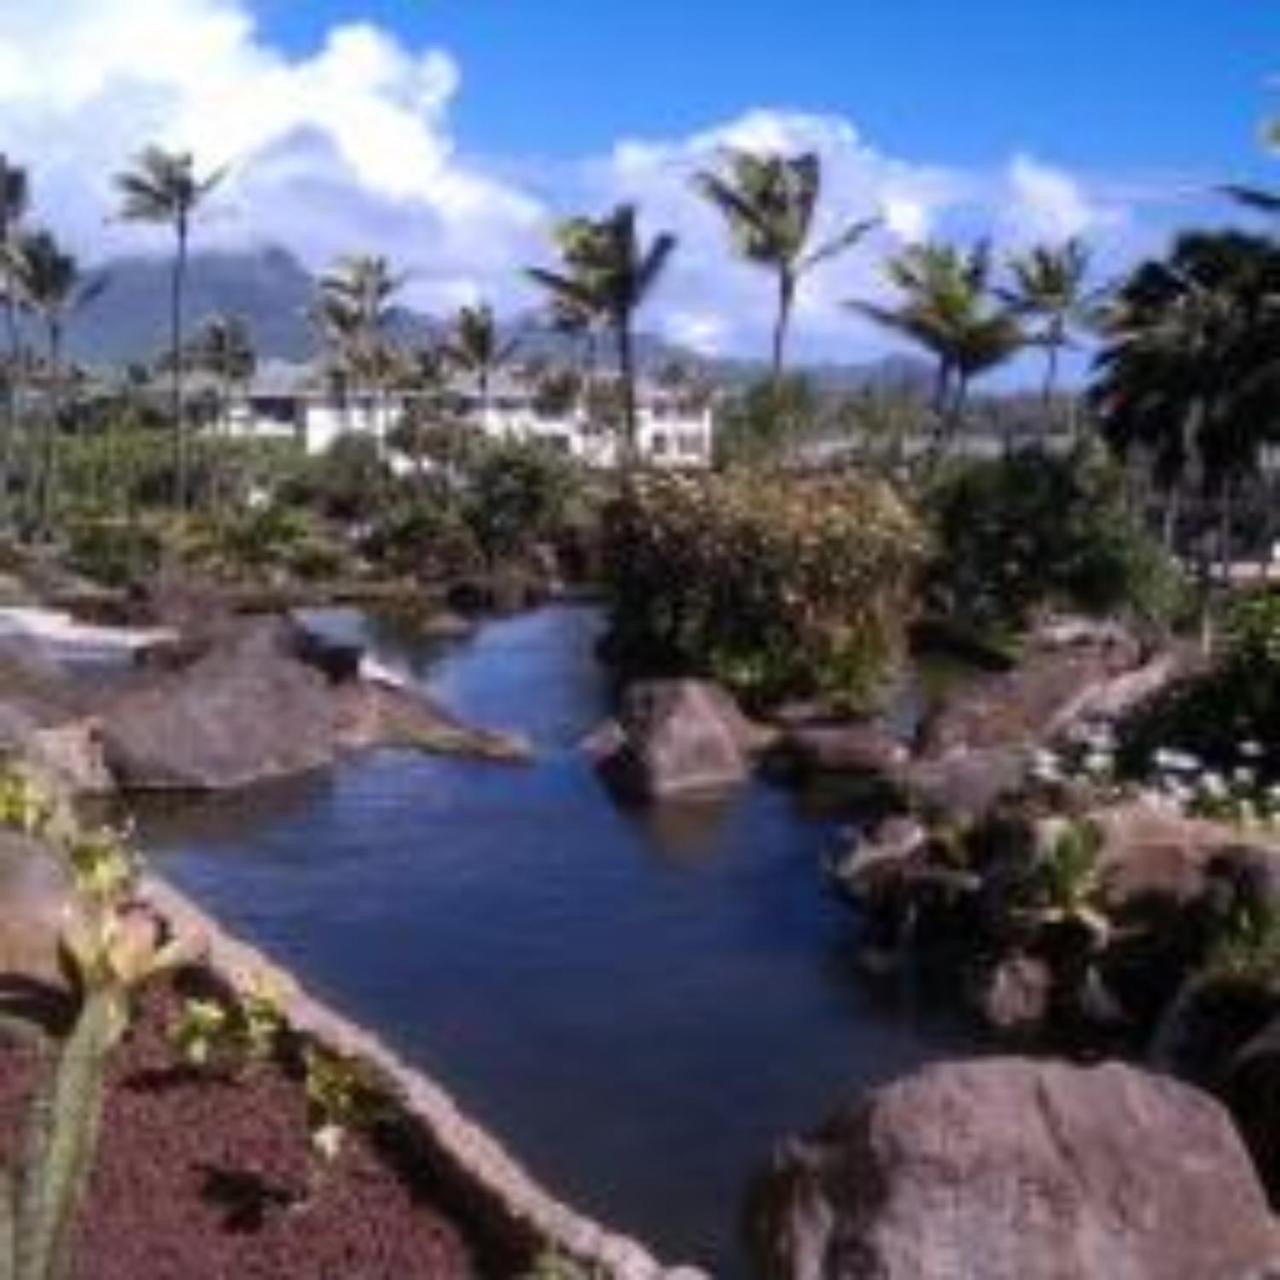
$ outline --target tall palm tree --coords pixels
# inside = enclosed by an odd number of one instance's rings
[[[933,407],[936,427],[929,460],[936,463],[961,426],[971,381],[1009,359],[1026,344],[1026,336],[1016,316],[993,295],[991,284],[992,268],[989,247],[983,242],[964,252],[949,244],[926,243],[909,246],[886,264],[887,275],[901,297],[896,307],[857,301],[849,304],[854,310],[923,347],[936,361]]]
[[[97,297],[106,286],[106,277],[84,278],[75,257],[63,250],[50,232],[40,229],[22,232],[6,252],[6,269],[19,306],[42,328],[45,336],[45,370],[46,404],[42,456],[37,465],[35,524],[38,533],[47,534],[50,530],[56,479],[57,434],[62,424],[67,372],[64,361],[65,334],[70,318]]]
[[[1280,191],[1241,184],[1231,184],[1222,188],[1223,192],[1248,208],[1273,215],[1280,215]],[[1263,145],[1272,152],[1280,152],[1280,117],[1265,121],[1262,131]]]
[[[492,308],[484,304],[476,306],[465,306],[459,309],[443,348],[444,359],[473,378],[482,415],[487,415],[492,377],[516,352],[520,344],[519,339],[514,337],[503,342]]]
[[[389,362],[386,357],[386,332],[392,316],[395,299],[406,278],[393,271],[386,258],[377,255],[357,254],[343,257],[321,276],[312,317],[327,352],[328,372],[345,405],[352,390],[365,399],[369,417],[374,413],[374,401]]]
[[[217,386],[217,413],[218,425],[224,437],[229,439],[231,432],[231,408],[236,393],[244,390],[252,380],[257,368],[257,356],[251,331],[246,321],[238,316],[215,316],[208,318],[197,332],[191,345],[190,358],[192,365],[212,378]],[[214,477],[214,506],[218,506],[223,496],[218,467],[215,463],[212,473]]]
[[[662,232],[646,247],[639,238],[636,207],[625,203],[599,221],[578,216],[563,223],[555,231],[562,264],[560,271],[530,268],[527,275],[547,291],[554,309],[572,309],[605,322],[615,335],[623,403],[623,461],[629,463],[636,459],[638,446],[634,317],[657,284],[676,247],[676,237]]]
[[[137,155],[133,167],[115,176],[121,199],[121,216],[124,220],[164,225],[172,229],[176,241],[171,277],[170,302],[170,333],[171,387],[175,458],[174,499],[178,509],[187,505],[188,457],[184,415],[184,296],[191,234],[198,209],[226,175],[224,169],[197,175],[193,155],[150,146]]]
[[[1280,294],[1280,249],[1268,238],[1233,232],[1187,234],[1179,238],[1168,258],[1142,263],[1121,286],[1103,314],[1103,345],[1096,361],[1097,377],[1090,396],[1105,438],[1121,456],[1140,451],[1150,459],[1154,480],[1165,496],[1165,539],[1172,547],[1183,495],[1190,482],[1197,482],[1203,498],[1218,501],[1223,558],[1229,555],[1230,502],[1241,481],[1258,468],[1263,445],[1280,439],[1280,312],[1274,301]]]
[[[814,248],[811,244],[822,184],[821,160],[814,152],[790,156],[729,149],[724,152],[722,170],[703,170],[694,176],[694,187],[722,213],[738,254],[747,261],[775,274],[777,286],[777,310],[772,343],[772,377],[776,384],[781,379],[791,318],[801,281],[810,272],[854,247],[878,222],[874,219],[852,222]]]
[[[19,230],[29,208],[30,188],[27,172],[10,161],[7,156],[0,154],[0,299],[3,303],[6,332],[6,353],[4,373],[5,401],[4,437],[0,440],[0,518],[7,523],[12,464],[18,426],[23,351],[19,318],[19,302],[8,271],[3,266],[15,244]]]
[[[1042,391],[1046,420],[1050,417],[1057,385],[1061,353],[1072,344],[1074,331],[1088,326],[1098,295],[1086,287],[1091,259],[1088,247],[1078,238],[1074,237],[1057,246],[1039,245],[1009,259],[1013,287],[1000,294],[1017,317],[1040,325],[1030,341],[1046,350],[1046,367]]]

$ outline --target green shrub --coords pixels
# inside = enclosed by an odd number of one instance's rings
[[[535,443],[505,442],[483,450],[468,470],[465,481],[464,509],[467,521],[482,551],[491,563],[514,558],[528,550],[532,542],[553,540],[565,519],[578,487],[573,461],[552,449]]]
[[[711,675],[757,705],[790,696],[825,695],[856,704],[868,700],[898,655],[914,603],[914,588],[926,541],[919,523],[887,485],[866,479],[810,480],[743,473],[697,479],[657,476],[640,478],[604,513],[603,571],[610,602],[610,655],[629,674],[682,673]]]
[[[76,572],[105,585],[120,586],[148,577],[158,571],[164,557],[166,539],[162,526],[155,521],[102,518],[77,520],[68,527],[68,564]]]
[[[394,573],[436,579],[468,574],[479,568],[482,558],[478,543],[458,504],[445,494],[440,493],[395,507],[376,522],[363,543],[363,551],[370,559]]]
[[[1064,459],[1027,450],[1002,460],[964,462],[949,470],[925,496],[938,550],[927,579],[930,608],[959,626],[997,638],[1016,634],[1043,608],[1063,608],[1099,615],[1121,612],[1144,624],[1164,625],[1181,606],[1181,583],[1176,568],[1125,505],[1119,475],[1101,459],[1082,453]]]
[[[1161,769],[1161,757],[1171,752],[1188,756],[1194,769],[1208,772],[1225,788],[1229,778],[1255,785],[1280,781],[1280,594],[1265,592],[1238,599],[1227,610],[1222,649],[1212,666],[1179,682],[1142,707],[1121,727],[1120,758],[1123,772],[1143,777]]]

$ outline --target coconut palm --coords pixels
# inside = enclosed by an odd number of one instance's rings
[[[503,341],[492,308],[484,304],[476,306],[465,306],[459,309],[443,348],[443,355],[448,363],[473,378],[481,414],[487,414],[491,381],[495,372],[510,360],[520,345],[518,337]]]
[[[353,254],[339,259],[319,279],[317,296],[311,314],[326,354],[327,378],[347,412],[353,392],[366,405],[366,419],[380,437],[385,423],[379,422],[378,401],[395,376],[398,358],[386,334],[394,312],[394,303],[407,277],[394,271],[385,257],[368,254]]]
[[[24,169],[15,165],[4,155],[0,153],[0,299],[3,303],[7,345],[4,375],[6,417],[3,437],[0,441],[0,515],[7,519],[11,464],[16,440],[23,356],[19,318],[19,303],[7,271],[3,267],[29,208],[30,192],[28,176]]]
[[[548,292],[553,310],[562,314],[575,313],[607,325],[615,336],[622,396],[623,448],[624,461],[631,462],[637,456],[638,432],[634,338],[634,317],[657,284],[677,244],[675,236],[662,232],[646,247],[639,238],[635,206],[623,204],[600,221],[578,216],[563,223],[556,229],[556,240],[563,266],[559,272],[532,267],[527,274]]]
[[[1166,539],[1172,545],[1183,491],[1189,481],[1198,481],[1202,494],[1219,499],[1225,543],[1231,497],[1243,478],[1258,468],[1263,445],[1280,438],[1280,338],[1280,250],[1271,239],[1234,232],[1188,234],[1179,238],[1168,258],[1142,263],[1122,285],[1102,314],[1103,345],[1096,360],[1097,376],[1090,398],[1105,438],[1122,456],[1139,450],[1151,460],[1153,477],[1164,494]]]
[[[137,155],[133,167],[115,176],[121,200],[121,216],[124,220],[163,225],[173,229],[175,248],[171,277],[170,306],[170,332],[171,388],[175,454],[174,505],[180,508],[187,504],[188,460],[184,413],[183,307],[190,241],[194,220],[202,204],[225,176],[225,169],[199,176],[192,154],[150,146]]]
[[[62,423],[67,374],[64,358],[66,328],[71,318],[100,294],[106,284],[106,277],[84,278],[75,257],[64,251],[49,231],[38,229],[20,233],[5,254],[6,272],[19,308],[43,329],[45,337],[44,374],[46,401],[42,456],[35,468],[38,478],[36,483],[35,526],[38,533],[47,534],[50,528],[56,479],[56,440]]]
[[[936,462],[961,426],[971,382],[1007,360],[1025,345],[1026,337],[1016,316],[993,295],[991,285],[991,254],[984,242],[965,252],[947,243],[912,244],[887,262],[886,272],[901,298],[895,307],[859,301],[849,303],[852,309],[923,347],[936,361],[933,407],[936,426],[929,459]]]
[[[1008,265],[1012,276],[1012,288],[1002,291],[1001,295],[1015,315],[1039,326],[1030,341],[1046,350],[1046,366],[1042,391],[1046,420],[1050,417],[1057,385],[1060,359],[1063,351],[1072,344],[1073,332],[1089,325],[1098,295],[1086,287],[1090,263],[1089,249],[1080,239],[1074,237],[1057,246],[1039,245],[1010,258]]]
[[[1280,191],[1239,184],[1229,184],[1221,190],[1246,207],[1273,215],[1280,214]],[[1273,152],[1280,151],[1280,119],[1272,119],[1265,122],[1262,132],[1264,146]]]
[[[814,152],[791,156],[726,149],[721,170],[703,170],[694,176],[694,187],[722,213],[738,254],[745,260],[775,274],[778,298],[772,345],[772,376],[776,384],[781,378],[790,323],[800,284],[807,274],[851,249],[878,223],[875,219],[852,222],[818,245],[811,247],[822,184],[821,160]]]

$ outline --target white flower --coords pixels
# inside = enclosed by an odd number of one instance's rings
[[[1248,740],[1239,744],[1239,751],[1242,756],[1251,759],[1255,759],[1260,758],[1263,754],[1263,747],[1261,743],[1256,740]]]
[[[1228,788],[1224,779],[1220,774],[1211,771],[1203,774],[1198,781],[1198,789],[1203,796],[1210,799],[1224,799],[1228,794]]]
[[[1189,753],[1163,748],[1156,751],[1154,758],[1157,767],[1169,771],[1181,773],[1194,772],[1201,767],[1201,762],[1197,757]]]

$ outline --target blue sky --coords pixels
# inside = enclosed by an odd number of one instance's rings
[[[229,175],[197,237],[204,246],[285,245],[315,269],[349,252],[380,252],[410,274],[410,301],[437,312],[482,299],[509,313],[538,302],[521,268],[548,260],[555,219],[635,200],[647,231],[674,231],[680,249],[641,323],[707,353],[759,354],[766,344],[773,302],[768,277],[733,258],[716,215],[694,193],[689,179],[728,146],[819,153],[826,177],[819,233],[877,214],[882,227],[859,248],[806,281],[795,320],[799,356],[860,361],[891,349],[884,333],[850,315],[846,300],[886,297],[884,256],[921,237],[992,237],[1001,253],[1078,234],[1094,247],[1098,277],[1110,278],[1163,246],[1178,225],[1239,217],[1211,188],[1230,179],[1280,184],[1280,159],[1262,153],[1257,125],[1280,101],[1267,79],[1280,68],[1280,6],[1272,0],[730,0],[356,0],[59,0],[55,6],[0,1],[0,149],[33,164],[40,213],[86,257],[165,250],[162,237],[111,220],[111,174],[150,141],[191,149],[204,167],[227,165]]]
[[[1256,146],[1255,121],[1269,105],[1265,82],[1280,69],[1280,6],[1262,0],[748,0],[652,0],[633,5],[597,0],[256,0],[264,30],[299,52],[318,45],[336,22],[373,19],[415,44],[442,44],[458,58],[465,78],[454,121],[462,144],[478,151],[570,155],[601,150],[622,134],[684,134],[758,104],[846,114],[891,151],[965,165],[990,163],[1019,148],[1032,148],[1067,166],[1120,171],[1169,171],[1203,175],[1266,170]]]

